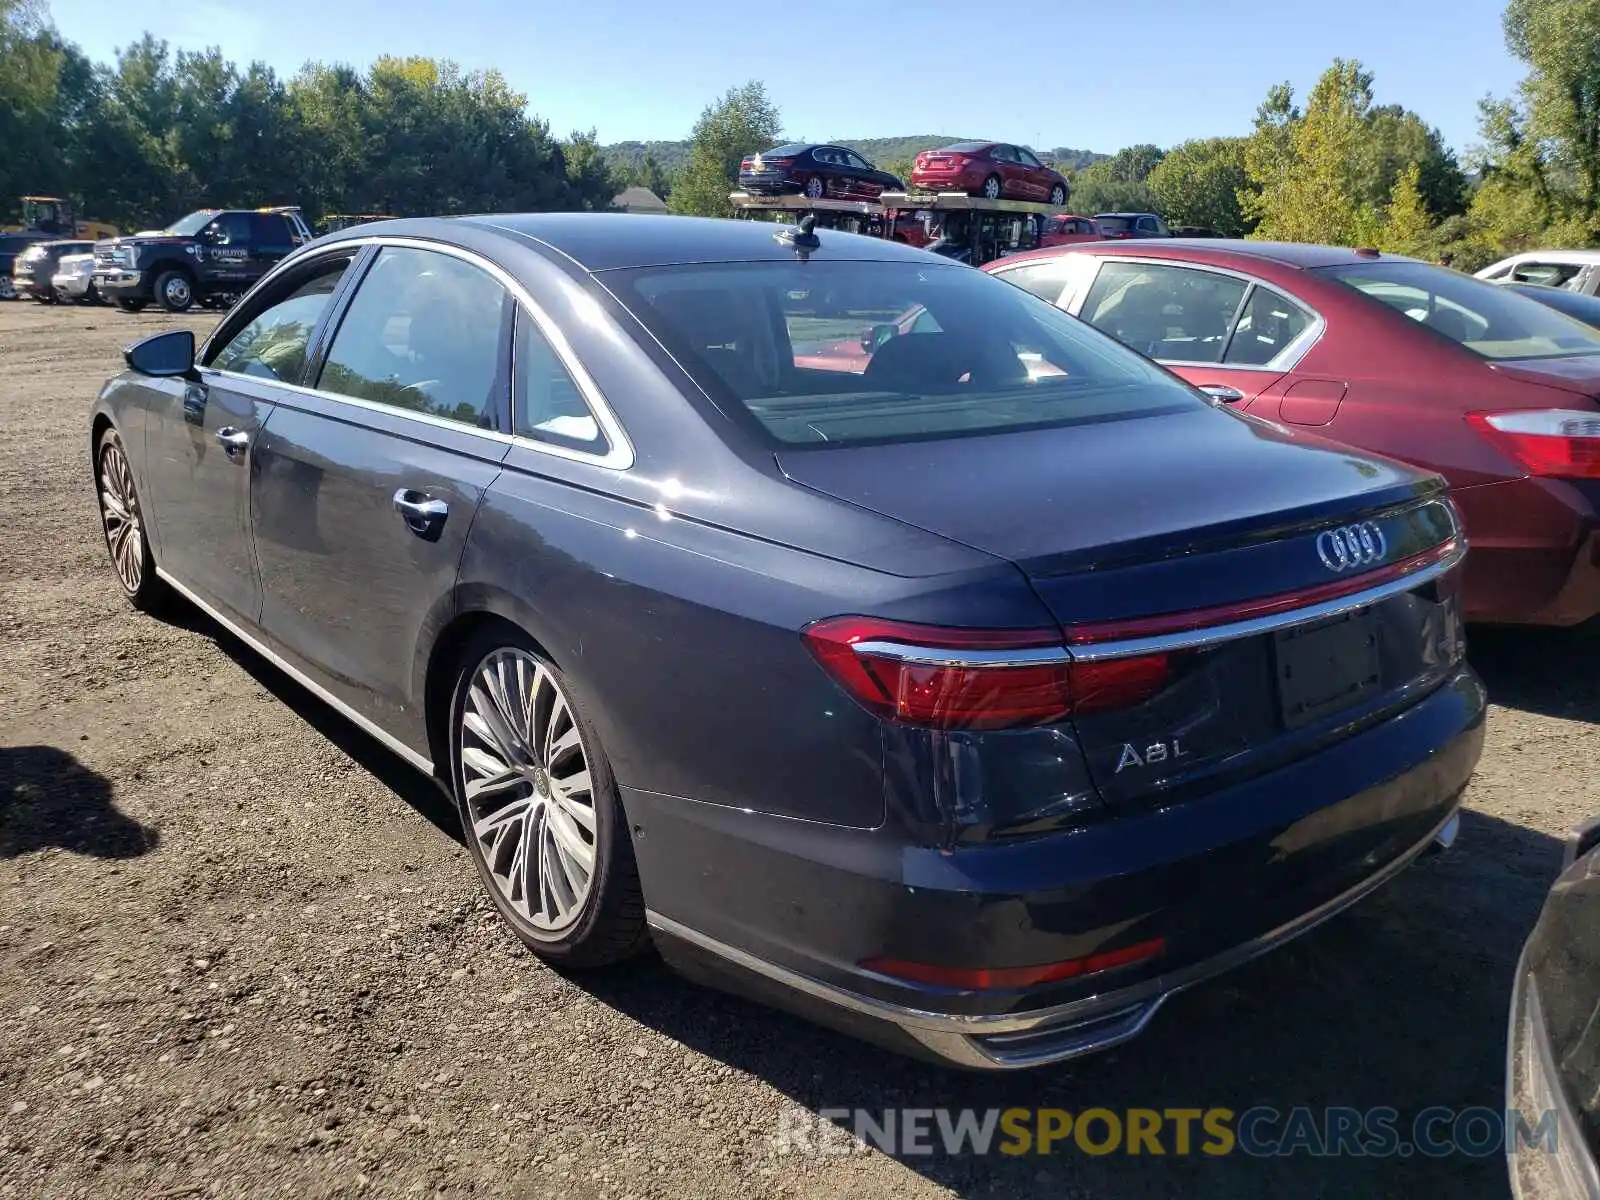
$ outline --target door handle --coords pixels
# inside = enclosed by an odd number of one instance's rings
[[[1241,391],[1226,385],[1210,384],[1200,386],[1199,390],[1215,400],[1225,403],[1235,403],[1244,399],[1244,395]]]
[[[246,432],[230,426],[225,426],[218,430],[216,436],[218,441],[230,459],[236,459],[243,455],[248,448],[251,436]]]
[[[449,507],[446,501],[430,497],[425,493],[401,487],[393,495],[393,505],[410,531],[426,540],[437,540],[448,515]]]

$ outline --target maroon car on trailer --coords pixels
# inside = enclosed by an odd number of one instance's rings
[[[1533,300],[1444,268],[1371,250],[1217,240],[1099,243],[1007,257],[985,268],[1101,328],[1223,402],[1280,424],[1436,470],[1449,481],[1472,547],[1465,573],[1465,614],[1478,622],[1577,625],[1600,611],[1600,333]]]
[[[1027,147],[1003,143],[969,141],[919,153],[914,161],[911,182],[913,188],[933,192],[954,191],[991,199],[1009,198],[1064,205],[1070,196],[1070,187],[1064,176],[1046,165]]]

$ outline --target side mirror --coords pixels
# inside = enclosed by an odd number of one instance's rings
[[[131,369],[141,374],[158,378],[187,377],[193,374],[196,348],[194,333],[190,330],[182,329],[155,334],[124,349],[124,360]]]
[[[898,330],[895,325],[887,323],[877,323],[862,333],[861,340],[862,349],[869,354],[873,353],[884,344],[898,335]]]

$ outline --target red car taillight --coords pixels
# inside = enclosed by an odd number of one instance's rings
[[[741,172],[749,172],[752,168],[752,159],[748,157],[741,159],[740,168]]]
[[[1159,654],[1085,662],[1072,661],[1056,629],[994,630],[935,627],[848,615],[821,621],[804,630],[804,643],[831,677],[867,710],[896,723],[935,728],[999,729],[1053,723],[1075,714],[1131,706],[1160,691],[1168,676],[1168,656]]]
[[[1571,479],[1600,479],[1600,414],[1590,411],[1553,409],[1468,413],[1467,421],[1484,438],[1536,476]]]
[[[1165,951],[1164,938],[1150,940],[1080,958],[1033,966],[994,968],[963,968],[921,963],[884,957],[865,959],[861,965],[877,973],[912,982],[961,990],[1017,989],[1094,974],[1159,956]]]

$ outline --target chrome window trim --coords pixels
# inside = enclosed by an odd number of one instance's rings
[[[1281,374],[1294,369],[1326,330],[1326,321],[1321,312],[1278,284],[1233,268],[1197,262],[1138,255],[1085,255],[1096,262],[1095,271],[1065,308],[1072,315],[1081,319],[1081,308],[1098,277],[1101,266],[1110,262],[1165,266],[1223,275],[1245,282],[1248,287],[1259,286],[1282,296],[1313,318],[1307,329],[1293,339],[1267,364],[1234,364],[1221,361],[1199,361],[1163,358],[1155,360],[1163,365],[1202,369],[1268,372]]]
[[[573,379],[608,442],[608,450],[602,454],[561,446],[519,433],[502,434],[423,413],[317,389],[249,376],[233,376],[317,397],[482,436],[556,457],[624,471],[636,461],[634,446],[595,381],[572,348],[563,331],[514,276],[478,252],[416,236],[374,234],[330,244],[308,254],[291,254],[265,275],[239,301],[241,307],[249,303],[257,292],[271,286],[279,275],[323,258],[346,254],[366,246],[390,246],[443,253],[469,263],[489,273],[521,305]],[[215,333],[205,341],[197,360],[206,357]],[[228,377],[234,374],[207,366],[203,368]]]
[[[429,758],[412,749],[316,682],[198,594],[163,568],[157,566],[156,573],[163,580],[232,634],[280,670],[427,776],[434,774],[434,765]]]
[[[1201,648],[1281,630],[1338,616],[1382,601],[1433,581],[1458,566],[1467,552],[1466,541],[1456,534],[1447,553],[1438,561],[1381,584],[1326,601],[1260,617],[1144,637],[1080,643],[1070,642],[1071,625],[1065,627],[1069,639],[1062,644],[1007,650],[937,648],[885,641],[863,641],[852,646],[856,653],[921,665],[949,667],[977,666],[1002,667],[1096,661]]]

